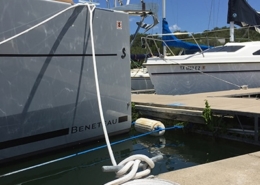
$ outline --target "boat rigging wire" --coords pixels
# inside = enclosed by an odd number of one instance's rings
[[[239,89],[243,88],[243,85],[238,85],[236,84],[222,79],[209,74],[205,73],[201,70],[198,70],[193,68],[186,65],[180,64],[179,62],[173,61],[172,62],[184,67],[193,71],[195,71],[207,76],[223,82],[229,84],[233,85],[239,88]],[[164,58],[163,60],[167,63],[167,62]]]
[[[208,31],[210,26],[210,22],[212,17],[211,17],[214,12],[213,12],[213,5],[215,1],[214,0],[211,0],[211,5],[210,4],[209,21],[208,21]],[[213,16],[213,17],[215,17]]]

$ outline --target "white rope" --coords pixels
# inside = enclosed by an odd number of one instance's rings
[[[105,123],[103,112],[101,99],[100,95],[99,82],[97,72],[96,62],[95,49],[94,39],[93,32],[93,13],[95,9],[95,5],[90,5],[88,4],[87,6],[90,13],[90,23],[89,21],[90,29],[90,35],[92,47],[92,54],[93,62],[94,72],[96,87],[97,94],[98,104],[100,115],[102,125],[105,138],[108,150],[112,164],[115,166],[117,165],[111,146],[108,135]]]
[[[78,3],[67,8],[52,16],[45,20],[26,30],[9,38],[4,40],[5,41],[0,42],[0,46],[1,45],[24,34],[29,32],[34,29],[42,25],[58,16],[63,13],[78,6],[87,6],[90,13],[90,31],[91,35],[92,51],[93,62],[95,79],[96,84],[97,96],[100,114],[101,120],[106,141],[108,149],[112,164],[115,166],[117,165],[117,164],[114,157],[109,140],[105,124],[105,122],[102,107],[101,99],[100,94],[98,79],[96,64],[95,50],[94,47],[93,27],[92,23],[93,17],[93,13],[95,8],[95,4],[79,3]]]
[[[1,35],[8,32],[18,29],[24,26],[28,26],[26,27],[31,26],[29,25],[39,20],[45,19],[45,18],[57,13],[58,12],[59,12],[61,11],[57,11],[55,12],[53,12],[47,15],[45,15],[36,19],[33,20],[24,24],[20,25],[16,27],[12,27],[11,29],[6,30],[2,32],[0,32],[0,36]]]
[[[99,111],[104,134],[107,146],[111,161],[113,165],[113,166],[117,166],[114,155],[112,150],[107,131],[104,118],[100,93],[98,76],[97,73],[96,59],[95,52],[95,48],[93,32],[93,13],[95,9],[96,6],[93,4],[89,4],[86,3],[82,4],[76,4],[69,7],[63,10],[47,19],[32,27],[14,36],[4,40],[4,41],[0,42],[0,46],[1,45],[26,33],[36,28],[53,19],[66,11],[67,11],[78,6],[87,6],[88,9],[90,14],[90,18],[89,22],[90,28],[90,35],[92,47],[92,53],[94,73],[97,95]],[[153,160],[144,155],[135,155],[127,158],[121,162],[120,162],[118,166],[125,166],[116,173],[119,178],[119,179],[113,181],[106,184],[106,185],[110,185],[121,184],[130,180],[140,178],[146,176],[151,172],[151,168],[154,168],[154,164]],[[147,163],[142,165],[143,169],[143,171],[139,172],[137,172],[141,161],[145,162]],[[128,172],[130,168],[132,168],[130,172],[126,175],[124,174]]]
[[[89,22],[90,26],[90,35],[92,47],[92,53],[94,73],[96,86],[97,95],[99,111],[104,134],[107,146],[111,161],[113,165],[113,166],[117,166],[117,164],[112,150],[107,131],[104,118],[100,93],[98,76],[97,74],[96,59],[95,52],[95,48],[93,32],[93,13],[95,9],[95,4],[80,3],[71,6],[65,9],[43,21],[28,29],[0,42],[0,45],[19,37],[26,33],[27,33],[53,19],[63,13],[69,10],[78,6],[87,6],[88,9],[90,14],[90,18]],[[129,181],[129,180],[137,178],[140,178],[149,174],[154,166],[154,162],[151,159],[144,155],[134,155],[136,156],[131,156],[120,163],[119,166],[125,165],[122,169],[117,172],[118,179],[109,183],[106,184],[108,185],[117,184]],[[143,171],[137,173],[139,165],[141,161],[145,161],[148,165],[143,165]],[[132,168],[129,174],[125,175],[124,174],[128,172],[130,168]]]
[[[133,179],[137,179],[141,178],[150,174],[152,167],[153,169],[155,165],[153,161],[153,160],[148,157],[144,155],[134,155],[125,159],[118,164],[118,166],[125,166],[117,172],[116,171],[116,176],[119,178],[115,180],[107,183],[104,185],[116,185],[121,184]],[[138,172],[138,169],[142,161],[145,162],[142,166],[143,166],[143,171]],[[127,175],[126,173],[130,170],[130,171]]]
[[[58,16],[63,13],[69,10],[78,6],[85,6],[85,4],[76,4],[74,5],[73,5],[65,9],[54,15],[43,21],[28,29],[13,36],[9,38],[4,40],[5,41],[0,42],[0,46],[1,45],[20,36],[21,36],[26,33],[27,33],[32,30],[42,25]]]

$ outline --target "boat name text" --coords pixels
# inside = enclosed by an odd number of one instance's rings
[[[79,126],[75,126],[71,127],[71,134],[73,134],[86,131],[89,130],[97,129],[102,127],[102,123],[100,122],[96,123],[94,123],[86,125]],[[108,126],[113,125],[118,123],[118,120],[116,119],[113,120],[105,121],[106,126]]]
[[[180,69],[183,70],[204,70],[205,68],[205,66],[180,66]]]

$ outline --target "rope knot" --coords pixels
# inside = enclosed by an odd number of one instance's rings
[[[129,157],[120,162],[117,167],[113,167],[118,169],[116,173],[116,177],[119,178],[115,180],[104,185],[110,185],[121,184],[130,180],[137,179],[141,178],[150,174],[151,173],[151,169],[155,167],[154,161],[159,160],[163,158],[162,156],[158,156],[158,157],[152,159],[144,155],[138,154]],[[141,172],[140,170],[138,171],[139,168],[142,168]]]

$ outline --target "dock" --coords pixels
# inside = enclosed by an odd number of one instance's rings
[[[259,129],[260,107],[260,88],[253,88],[251,89],[244,89],[194,94],[182,95],[168,95],[146,94],[132,94],[132,102],[135,103],[135,109],[140,113],[142,117],[165,119],[184,121],[200,124],[206,124],[201,114],[205,108],[205,101],[207,100],[213,113],[222,116],[230,116],[239,119],[239,116],[244,116],[252,118],[252,130],[246,130],[245,128],[233,129],[233,131],[252,133],[252,143],[259,145]],[[258,174],[260,170],[260,152],[257,152],[248,154],[226,159],[174,171],[159,174],[156,178],[165,180],[182,185],[193,185],[197,184],[202,185],[240,185],[244,184],[251,185],[260,184],[260,177]]]
[[[252,153],[235,157],[217,161],[196,166],[178,170],[165,173],[158,175],[157,178],[166,180],[182,185],[253,185],[260,184],[260,178],[259,174],[260,168],[260,152]]]
[[[204,93],[181,95],[168,95],[146,94],[132,94],[132,102],[135,103],[135,108],[142,116],[149,117],[153,117],[162,119],[166,119],[184,121],[195,123],[205,123],[205,122],[202,116],[202,113],[205,108],[205,101],[207,100],[213,113],[218,115],[225,116],[233,116],[238,118],[238,116],[244,116],[252,118],[254,120],[252,125],[253,129],[249,130],[242,128],[238,130],[252,134],[254,137],[255,142],[258,142],[259,134],[260,103],[260,88],[254,88],[250,89],[244,89],[224,91]]]

